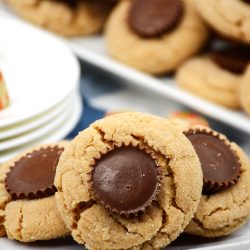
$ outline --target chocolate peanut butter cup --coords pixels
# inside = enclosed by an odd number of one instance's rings
[[[144,211],[146,207],[150,206],[153,201],[156,200],[160,185],[160,176],[159,169],[151,154],[146,152],[146,150],[131,146],[124,146],[115,148],[104,155],[96,161],[91,174],[91,181],[94,194],[98,202],[100,203],[111,212],[128,216],[132,214],[136,214],[140,211]]]
[[[46,197],[54,195],[56,189],[53,184],[57,165],[60,156],[64,149],[60,147],[57,146],[53,147],[42,148],[27,154],[23,157],[14,163],[10,170],[6,176],[5,183],[6,189],[11,196],[13,200],[22,199],[34,199]]]
[[[242,74],[246,70],[247,66],[250,62],[250,48],[245,46],[235,45],[236,46],[231,46],[221,49],[215,50],[211,52],[211,57],[214,62],[220,67],[229,71],[236,74]]]
[[[172,30],[180,21],[182,17],[184,9],[183,2],[180,0],[133,0],[131,8],[129,14],[128,22],[132,30],[142,37],[149,37],[147,38],[159,36]]]
[[[222,191],[233,185],[237,183],[240,177],[241,173],[241,164],[238,156],[236,153],[225,140],[220,138],[217,134],[212,131],[209,131],[201,129],[192,130],[192,129],[185,133],[185,134],[192,144],[199,158],[203,172],[203,178],[204,182],[203,189],[203,193],[209,195],[217,192]]]

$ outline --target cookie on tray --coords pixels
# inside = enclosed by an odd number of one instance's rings
[[[198,209],[189,225],[186,227],[185,232],[191,234],[206,237],[217,237],[229,235],[237,230],[245,224],[249,218],[250,212],[250,162],[248,158],[241,148],[234,143],[230,142],[225,136],[206,127],[196,126],[187,130],[185,134],[193,145],[200,160],[203,171],[203,194]]]
[[[42,145],[29,150],[1,165],[0,172],[0,232],[1,236],[7,235],[9,239],[16,240],[23,242],[30,242],[40,240],[48,240],[68,235],[69,232],[60,216],[56,206],[55,195],[56,189],[53,183],[58,160],[68,142],[61,142],[56,144]]]
[[[58,190],[56,197],[58,207],[67,226],[72,231],[72,235],[77,242],[84,245],[89,249],[139,249],[143,247],[156,249],[164,247],[177,238],[192,218],[197,208],[201,196],[202,182],[202,172],[198,158],[191,144],[180,130],[176,129],[171,123],[162,118],[140,113],[124,113],[107,117],[94,123],[88,128],[80,133],[70,144],[61,156],[56,173],[55,184]],[[190,175],[193,178],[185,178]]]
[[[250,0],[211,0],[207,1],[201,0],[195,0],[194,2],[200,14],[205,21],[216,31],[221,35],[225,37],[245,43],[250,44]]]
[[[234,45],[229,45],[224,48],[214,49],[206,55],[193,58],[184,63],[178,70],[176,76],[176,81],[179,86],[184,89],[201,97],[226,107],[235,109],[240,108],[240,96],[239,98],[240,83],[248,65],[250,62],[250,48],[244,46]]]
[[[182,62],[198,51],[204,44],[207,41],[208,35],[207,29],[197,14],[193,6],[189,0],[126,0],[120,2],[113,10],[107,22],[106,29],[106,42],[109,54],[115,59],[128,65],[148,73],[159,74],[173,71]]]
[[[106,1],[98,0],[6,0],[10,7],[19,15],[23,18],[31,22],[63,36],[71,36],[88,35],[99,32],[102,28],[105,22],[106,18],[110,11],[114,3]]]
[[[241,105],[245,112],[249,115],[250,115],[250,64],[240,84],[240,97]]]

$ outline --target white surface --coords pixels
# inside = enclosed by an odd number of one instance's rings
[[[104,39],[98,35],[97,37],[71,39],[67,41],[70,46],[80,58],[105,70],[111,73],[127,80],[126,84],[136,86],[161,95],[180,103],[222,122],[226,123],[249,133],[250,133],[250,118],[246,116],[243,112],[230,110],[221,106],[211,103],[182,90],[177,87],[172,79],[167,77],[161,78],[157,78],[143,73],[121,64],[115,61],[108,56],[105,47]]]
[[[82,114],[82,102],[80,97],[77,93],[73,98],[73,103],[72,101],[71,107],[69,107],[68,111],[65,112],[65,115],[61,116],[60,117],[60,121],[57,119],[53,125],[53,130],[49,129],[47,129],[52,127],[51,123],[44,129],[44,126],[42,129],[46,131],[44,131],[37,133],[35,131],[35,136],[33,135],[33,139],[31,143],[26,143],[20,147],[17,147],[13,149],[4,151],[0,153],[0,163],[5,161],[14,156],[20,152],[35,145],[43,143],[48,143],[53,142],[53,143],[62,139],[74,128]],[[0,243],[0,249],[3,249],[1,248],[1,244]],[[31,136],[30,134],[27,136]]]
[[[11,106],[0,112],[0,128],[20,122],[42,113],[55,105],[64,99],[75,87],[79,80],[80,72],[78,62],[64,43],[50,35],[22,22],[0,15],[0,32],[1,36],[0,43],[0,66],[6,81],[7,86],[11,101]]]
[[[51,109],[47,111],[43,114],[36,116],[31,119],[25,120],[24,122],[2,128],[2,130],[0,127],[0,142],[1,144],[3,140],[5,140],[19,135],[35,129],[48,123],[64,112],[67,108],[72,100],[72,95],[61,102]],[[1,145],[0,143],[0,147],[1,147]]]

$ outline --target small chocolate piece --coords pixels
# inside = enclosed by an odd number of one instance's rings
[[[129,24],[133,31],[139,35],[143,37],[149,37],[147,38],[159,36],[172,30],[181,20],[184,8],[182,0],[133,0],[131,8],[129,14]]]
[[[236,46],[231,46],[211,52],[211,57],[212,59],[216,64],[222,68],[232,72],[232,73],[241,74],[246,70],[247,66],[250,62],[250,47],[238,46],[234,45]]]
[[[204,180],[203,193],[208,195],[214,193],[224,190],[230,186],[236,184],[240,176],[240,170],[241,164],[237,155],[226,142],[222,140],[217,136],[204,130],[191,130],[186,133],[185,134],[192,144],[199,158],[203,172]]]
[[[54,182],[55,173],[59,158],[64,149],[57,146],[54,147],[42,148],[29,153],[16,162],[14,164],[11,168],[6,177],[5,181],[5,185],[7,190],[12,197],[13,200],[22,199],[34,199],[51,196],[55,193],[56,189],[53,184]]]
[[[243,0],[243,2],[250,4],[250,0]]]
[[[98,201],[111,212],[117,213],[121,215],[126,215],[135,214],[140,211],[144,211],[156,198],[160,184],[160,178],[157,165],[151,155],[138,148],[130,146],[124,146],[119,148],[116,148],[104,155],[97,161],[93,169],[91,178],[92,178],[93,191]]]

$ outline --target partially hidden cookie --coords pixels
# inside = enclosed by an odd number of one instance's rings
[[[245,0],[212,0],[208,1],[204,4],[204,0],[195,0],[194,2],[200,14],[205,21],[216,31],[221,35],[225,37],[245,43],[250,44],[250,5],[249,1]]]
[[[197,14],[192,4],[185,0],[134,0],[132,1],[126,0],[120,2],[113,10],[108,20],[106,27],[106,42],[109,54],[114,58],[123,63],[148,73],[157,74],[165,73],[173,70],[182,62],[198,51],[204,44],[207,40],[208,32],[205,26]]]
[[[215,49],[207,53],[206,55],[193,58],[185,62],[178,70],[176,74],[176,83],[182,88],[201,97],[229,108],[237,109],[241,107],[239,94],[241,81],[247,66],[250,61],[250,49],[246,47],[233,45],[230,45],[222,49]]]
[[[240,99],[241,105],[245,112],[249,115],[250,115],[250,64],[240,84]]]
[[[217,237],[229,235],[237,230],[247,222],[250,214],[250,162],[247,156],[238,145],[229,141],[225,136],[214,131],[206,127],[197,126],[185,131],[185,134],[193,145],[200,160],[203,171],[203,194],[198,208],[192,220],[185,230],[186,233],[207,237]]]
[[[68,142],[60,142],[56,144],[43,145],[38,146],[23,153],[3,164],[0,169],[0,232],[1,236],[7,235],[9,239],[16,240],[23,242],[30,242],[40,240],[48,240],[68,235],[69,232],[60,216],[56,206],[55,195],[56,189],[53,183],[58,160]]]
[[[83,244],[89,249],[137,249],[148,248],[159,249],[169,244],[182,232],[193,216],[197,208],[201,194],[202,174],[198,158],[191,144],[183,134],[181,130],[177,129],[169,122],[164,119],[142,113],[123,113],[110,116],[96,122],[77,136],[64,151],[60,159],[56,174],[55,183],[58,190],[56,194],[57,205],[66,224],[71,231],[74,238],[78,243]],[[193,178],[185,178],[190,175]]]
[[[10,101],[6,85],[2,74],[0,70],[0,111],[9,106],[10,102]]]
[[[178,112],[174,112],[169,115],[168,118],[172,120],[177,120],[177,123],[180,119],[180,121],[189,122],[187,123],[191,126],[200,125],[204,126],[209,127],[209,123],[208,120],[203,117],[202,116],[195,113],[183,111],[176,111]]]
[[[63,36],[71,36],[88,35],[99,32],[102,28],[105,22],[106,18],[110,11],[113,4],[111,1],[94,0],[6,0],[9,6],[19,15],[23,18],[31,22]]]

